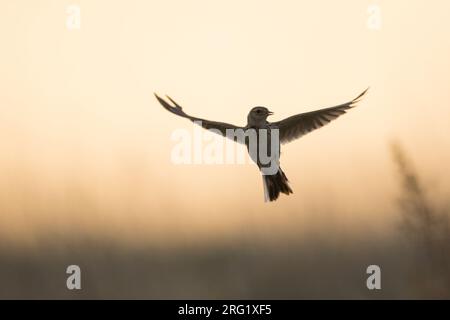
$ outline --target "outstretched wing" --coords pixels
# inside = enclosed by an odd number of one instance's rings
[[[368,88],[357,97],[351,101],[340,105],[315,111],[295,115],[271,124],[274,127],[279,129],[279,137],[281,143],[287,143],[300,137],[327,124],[333,120],[346,113],[346,110],[350,109],[356,106],[356,105],[368,90]]]
[[[227,133],[227,129],[231,129],[233,130],[240,129],[244,129],[243,127],[239,127],[228,123],[212,121],[200,118],[194,117],[189,115],[184,112],[181,106],[168,96],[166,96],[169,101],[173,104],[173,106],[160,97],[155,93],[155,96],[159,102],[164,108],[172,113],[177,115],[188,119],[196,123],[201,122],[201,126],[206,129],[214,129],[218,131],[222,136],[226,137]]]

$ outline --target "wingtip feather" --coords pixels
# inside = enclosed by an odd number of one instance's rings
[[[370,88],[371,87],[367,87],[364,91],[351,101],[350,106],[353,107],[357,104],[368,91]]]
[[[161,103],[163,100],[158,94],[154,92],[154,95],[159,102]]]
[[[170,97],[171,96],[166,95],[166,98],[171,101],[174,105],[176,107],[180,109],[181,109],[183,108]]]

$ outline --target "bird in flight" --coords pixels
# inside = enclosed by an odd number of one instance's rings
[[[268,173],[261,159],[259,152],[250,152],[250,145],[248,139],[244,141],[238,141],[245,143],[252,159],[258,166],[263,176],[263,181],[265,201],[275,201],[281,193],[288,195],[293,193],[286,176],[279,165],[279,144],[285,144],[327,124],[342,115],[348,110],[355,107],[368,90],[368,88],[351,101],[336,106],[298,114],[276,122],[268,122],[267,118],[274,113],[270,111],[265,107],[258,106],[251,109],[247,117],[247,126],[241,127],[222,122],[212,121],[188,115],[184,111],[181,106],[168,96],[166,96],[170,103],[160,97],[155,92],[155,97],[164,108],[172,113],[190,120],[200,125],[204,128],[220,134],[225,137],[229,137],[229,132],[235,132],[240,129],[245,132],[252,129],[256,131],[256,144],[257,148],[265,145],[263,141],[260,145],[263,130],[266,134],[277,131],[276,142],[278,147],[274,149],[271,138],[273,135],[269,134],[265,140],[271,159],[275,159],[276,165],[275,170]]]

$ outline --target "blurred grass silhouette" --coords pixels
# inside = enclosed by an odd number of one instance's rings
[[[427,193],[425,188],[422,184],[411,162],[398,142],[394,142],[391,146],[393,158],[397,165],[403,189],[403,193],[399,201],[399,205],[402,215],[402,221],[401,228],[414,247],[417,260],[414,278],[418,280],[419,291],[425,297],[434,291],[438,290],[442,296],[450,297],[450,226],[449,221],[450,213],[447,207],[440,209],[428,199]],[[429,289],[430,283],[435,284]]]
[[[58,230],[57,215],[62,210],[71,210],[74,216],[81,208],[93,216],[103,209],[82,188],[74,182],[66,197],[50,203],[38,197],[27,179],[12,186],[23,193],[22,202],[14,204],[26,213],[34,210],[51,211],[50,218],[56,220],[53,228],[44,236],[35,237],[32,245],[22,245],[4,240],[0,245],[0,298],[87,299],[104,298],[199,299],[251,298],[255,299],[348,298],[450,298],[449,237],[448,211],[438,209],[428,200],[426,190],[399,144],[393,144],[391,150],[394,161],[398,168],[398,178],[402,188],[399,204],[401,232],[389,234],[383,237],[372,235],[368,229],[358,235],[344,236],[337,231],[321,234],[281,238],[268,237],[264,239],[241,232],[232,241],[167,244],[145,241],[125,242],[108,232],[94,237],[95,232],[87,232],[82,223],[74,223],[74,229],[69,232]],[[82,272],[82,291],[70,291],[66,289],[66,267],[72,264],[80,265]],[[371,291],[366,288],[366,267],[372,264],[380,265],[382,272],[382,289]],[[116,210],[126,213],[136,209],[130,200]],[[11,201],[2,201],[0,207],[2,213],[12,209]],[[106,212],[100,212],[100,219],[108,219]],[[166,211],[178,210],[169,204]],[[38,222],[31,218],[30,225]],[[3,200],[8,198],[4,192]]]

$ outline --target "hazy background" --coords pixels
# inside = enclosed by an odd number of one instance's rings
[[[398,140],[426,192],[426,202],[445,209],[450,189],[449,169],[450,67],[450,4],[447,0],[423,1],[220,1],[17,1],[0,3],[0,243],[0,297],[66,297],[215,298],[219,297],[272,298],[450,297],[450,282],[431,279],[419,268],[430,265],[427,257],[414,260],[415,244],[402,231],[404,213],[424,212],[399,206],[398,197],[421,198],[405,184],[410,171],[399,174],[389,144]],[[171,133],[178,128],[192,129],[190,122],[169,114],[154,99],[153,92],[172,95],[192,115],[243,125],[250,107],[263,104],[275,112],[274,121],[292,114],[340,104],[353,98],[368,86],[372,87],[358,108],[324,128],[283,147],[282,166],[295,193],[270,204],[264,203],[261,176],[251,165],[173,165],[170,157],[174,142],[170,140]],[[65,290],[65,266],[79,263],[86,277],[81,294]],[[383,271],[383,290],[375,294],[365,288],[365,268],[370,264],[379,264]],[[66,27],[67,7],[73,3],[81,8],[81,29],[72,31]],[[381,30],[368,29],[368,6],[375,4],[381,9]]]

